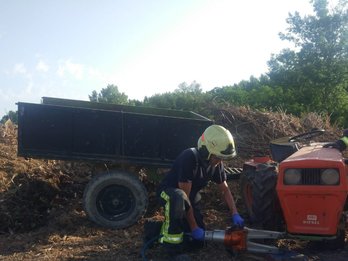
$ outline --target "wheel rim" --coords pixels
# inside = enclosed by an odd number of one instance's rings
[[[104,188],[99,192],[96,200],[96,204],[98,212],[102,217],[111,221],[118,221],[128,217],[130,213],[134,210],[135,206],[135,198],[131,190],[126,187],[118,185],[111,185]]]

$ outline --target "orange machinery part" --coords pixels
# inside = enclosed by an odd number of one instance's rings
[[[226,230],[224,238],[224,244],[226,247],[231,249],[236,252],[241,252],[246,250],[247,248],[247,231],[243,229],[241,230],[236,230],[228,229],[230,230]]]

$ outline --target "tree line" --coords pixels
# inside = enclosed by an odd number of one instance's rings
[[[130,100],[126,94],[120,93],[117,86],[109,85],[99,93],[95,91],[89,97],[91,101],[120,103],[124,104],[188,110],[199,112],[211,101],[222,105],[227,103],[238,106],[248,106],[260,110],[280,110],[298,116],[305,113],[314,112],[330,117],[333,122],[341,126],[348,126],[348,21],[347,0],[339,1],[335,7],[328,9],[328,0],[312,0],[313,14],[302,16],[297,12],[290,14],[286,21],[288,25],[287,32],[278,34],[281,39],[292,44],[293,48],[284,49],[278,54],[273,54],[268,62],[268,72],[258,78],[251,76],[249,80],[245,80],[233,85],[218,87],[210,91],[203,92],[199,83],[195,82],[188,84],[184,82],[179,85],[177,89],[172,92],[145,97],[143,101]]]
[[[328,0],[311,0],[313,13],[302,16],[297,12],[289,15],[286,21],[288,25],[286,32],[279,34],[280,39],[292,44],[292,48],[283,49],[277,54],[273,54],[268,62],[268,72],[257,78],[253,76],[236,84],[218,87],[210,91],[203,92],[198,82],[186,83],[181,83],[176,90],[162,94],[156,94],[150,97],[145,97],[143,101],[132,100],[124,93],[119,91],[118,86],[110,84],[99,92],[93,91],[89,97],[90,101],[123,104],[137,106],[146,106],[202,112],[207,105],[213,101],[219,105],[230,104],[238,106],[248,106],[254,109],[268,111],[281,110],[297,116],[310,112],[315,112],[330,117],[332,122],[344,127],[348,127],[348,19],[347,0],[340,0],[335,7],[329,8]]]

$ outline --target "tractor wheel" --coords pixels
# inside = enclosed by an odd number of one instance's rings
[[[315,244],[318,249],[323,249],[332,251],[334,250],[341,249],[345,248],[345,221],[346,223],[344,216],[342,215],[338,229],[337,233],[337,237],[334,239],[327,240],[316,242],[315,243],[317,244]]]
[[[240,186],[241,196],[248,215],[250,220],[251,218],[252,220],[253,214],[252,208],[253,196],[252,192],[253,190],[253,181],[255,177],[255,173],[256,173],[255,169],[251,169],[242,173],[240,180]]]
[[[345,230],[343,229],[339,229],[338,232],[337,237],[336,239],[328,240],[324,242],[324,248],[327,250],[334,250],[341,249],[345,248]]]
[[[146,189],[142,183],[134,174],[122,171],[114,171],[114,172],[98,175],[91,180],[86,187],[84,192],[83,201],[85,211],[90,219],[99,225],[110,228],[118,229],[128,227],[137,222],[145,213],[148,203],[148,197]]]
[[[282,217],[279,203],[276,192],[277,174],[274,166],[268,165],[264,165],[262,170],[258,170],[255,175],[253,182],[252,199],[252,207],[253,219],[256,226],[262,229],[278,231],[282,229]]]

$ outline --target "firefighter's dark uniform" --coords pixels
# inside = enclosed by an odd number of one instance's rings
[[[348,129],[345,129],[343,132],[343,136],[335,142],[333,143],[329,143],[324,145],[324,147],[329,148],[335,148],[342,152],[343,151],[348,147]]]
[[[226,173],[225,175],[223,164],[221,163],[214,168],[209,165],[207,161],[202,160],[196,148],[190,148],[185,150],[178,156],[170,170],[160,184],[157,192],[161,205],[164,206],[165,216],[165,220],[162,226],[160,242],[165,244],[178,245],[182,244],[184,239],[184,233],[190,233],[191,231],[189,226],[185,218],[185,212],[192,206],[194,214],[198,226],[205,230],[203,218],[198,205],[199,191],[207,185],[210,180],[218,184],[226,181]],[[178,188],[178,182],[191,182],[192,184],[190,195],[186,195],[184,191]]]
[[[345,131],[345,136],[344,136],[336,142],[340,151],[341,151],[345,150],[348,146],[348,130]]]

